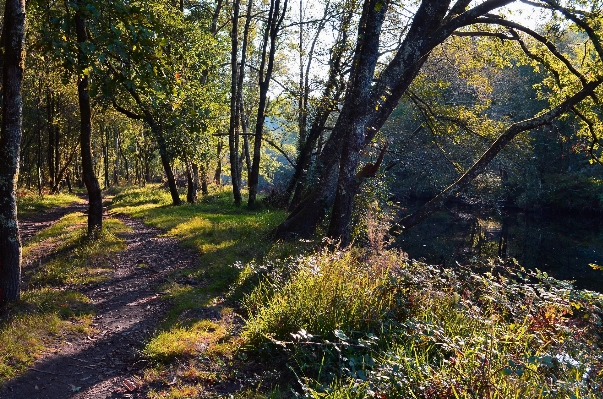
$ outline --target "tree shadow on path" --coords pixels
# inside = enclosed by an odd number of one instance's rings
[[[114,259],[114,271],[109,280],[91,287],[84,287],[81,291],[91,299],[96,309],[93,326],[96,331],[94,335],[87,337],[67,337],[67,341],[53,352],[45,354],[23,375],[8,382],[0,391],[0,399],[51,399],[143,398],[145,394],[139,388],[140,379],[136,376],[146,366],[145,361],[140,355],[140,351],[162,319],[168,307],[156,290],[157,285],[166,280],[168,274],[177,269],[195,267],[199,256],[194,250],[182,248],[175,239],[161,236],[162,231],[145,225],[138,220],[120,216],[121,221],[132,228],[132,232],[122,233],[128,248]]]

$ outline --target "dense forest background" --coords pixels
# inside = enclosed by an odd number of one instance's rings
[[[288,205],[295,189],[300,191],[294,203],[320,179],[316,162],[337,119],[351,69],[353,45],[362,4],[351,3],[245,4],[161,1],[136,3],[50,2],[28,4],[27,56],[25,63],[20,185],[40,192],[56,192],[72,184],[83,187],[78,104],[76,81],[81,74],[89,75],[92,106],[92,161],[95,174],[104,188],[119,184],[174,180],[178,186],[190,185],[188,201],[195,202],[197,189],[207,193],[207,184],[235,184],[234,201],[241,202],[238,191],[249,186],[252,198],[258,190],[272,194],[271,200]],[[382,129],[362,152],[360,166],[373,162],[383,153],[372,183],[363,185],[365,193],[384,203],[393,197],[431,199],[469,168],[491,144],[503,127],[531,117],[546,109],[565,78],[546,48],[554,45],[569,62],[593,61],[587,35],[570,28],[567,22],[543,8],[517,16],[518,10],[508,12],[511,20],[528,21],[546,43],[526,36],[502,37],[506,28],[485,28],[483,35],[455,34],[434,50]],[[576,108],[573,114],[522,134],[506,147],[462,196],[463,201],[517,206],[521,208],[597,212],[602,208],[599,181],[601,176],[598,122]],[[376,73],[386,65],[404,35],[401,20],[386,21]],[[74,17],[77,10],[85,15],[89,42],[77,44]],[[83,52],[85,63],[78,61],[78,52]],[[302,177],[292,180],[295,169]]]

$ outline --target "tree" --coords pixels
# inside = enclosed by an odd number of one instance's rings
[[[405,33],[394,53],[383,68],[376,68],[380,55],[380,41],[384,22],[388,11],[395,4],[382,0],[365,0],[359,25],[354,59],[350,79],[341,112],[325,148],[329,153],[330,160],[325,160],[321,166],[321,183],[291,214],[288,219],[277,228],[276,235],[285,236],[294,234],[305,235],[311,234],[327,211],[331,211],[329,236],[340,239],[345,246],[349,241],[349,231],[354,197],[359,191],[363,178],[357,174],[362,152],[372,141],[417,76],[432,50],[440,45],[445,45],[446,39],[460,30],[468,30],[474,27],[478,32],[481,26],[503,26],[511,30],[516,29],[537,39],[532,32],[491,13],[504,6],[513,2],[513,0],[488,0],[471,7],[471,1],[461,0],[456,2],[429,0],[422,1],[406,27]],[[593,78],[584,81],[577,79],[577,84],[567,87],[557,104],[575,104],[593,93],[599,85],[598,74],[593,74]],[[603,52],[599,52],[599,38],[587,22],[551,0],[547,0],[536,5],[562,12],[566,11],[565,17],[586,33],[595,48],[600,59]],[[550,121],[538,119],[520,127],[509,128],[502,136],[507,137],[518,128],[529,129]],[[553,107],[549,116],[556,117],[567,109]],[[502,140],[494,143],[495,148],[500,143],[509,141]],[[501,35],[490,35],[499,41]],[[580,15],[591,15],[580,11]]]
[[[21,91],[24,67],[25,17],[25,0],[5,0],[5,6],[3,26],[0,42],[3,51],[2,58],[2,123],[0,141],[0,305],[10,301],[17,300],[20,296],[21,254],[21,243],[19,233],[17,217],[16,190],[19,173],[19,165],[22,130],[22,98]]]
[[[84,0],[78,0],[77,7],[74,17],[78,46],[78,51],[77,56],[79,71],[77,84],[81,123],[80,128],[80,145],[81,151],[83,180],[87,189],[89,200],[88,223],[88,236],[93,237],[102,230],[102,196],[100,186],[93,167],[91,144],[92,126],[92,120],[89,87],[89,69],[88,55],[85,50],[88,43],[88,37],[86,29],[86,20],[84,15],[85,5]]]
[[[256,120],[252,168],[249,174],[249,191],[248,206],[252,208],[255,204],[259,180],[262,141],[268,91],[274,67],[277,40],[287,9],[287,0],[281,5],[280,0],[270,0],[270,7],[264,33],[260,62],[259,75],[259,101]]]

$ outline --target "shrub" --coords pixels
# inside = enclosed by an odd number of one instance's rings
[[[570,283],[554,280],[544,273],[525,271],[516,265],[493,262],[484,270],[464,268],[446,269],[409,260],[394,251],[371,252],[354,249],[337,252],[324,252],[289,263],[287,272],[273,271],[247,299],[246,304],[251,314],[243,334],[254,348],[270,346],[273,351],[281,350],[302,389],[300,396],[310,398],[400,398],[539,398],[543,397],[598,398],[603,391],[603,355],[601,351],[601,314],[603,295],[588,291],[574,290]]]

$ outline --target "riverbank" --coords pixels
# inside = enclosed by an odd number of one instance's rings
[[[387,250],[378,241],[369,249],[321,249],[321,242],[272,242],[266,234],[286,215],[270,209],[250,211],[232,206],[229,193],[215,192],[196,205],[170,206],[170,199],[163,191],[149,187],[120,190],[111,203],[113,217],[136,217],[164,232],[160,235],[177,239],[198,257],[198,262],[168,272],[154,292],[170,305],[156,329],[142,342],[136,368],[120,387],[124,394],[139,398],[364,398],[369,397],[474,398],[600,397],[603,387],[603,360],[600,331],[603,297],[593,292],[575,290],[570,284],[552,279],[548,274],[525,271],[519,265],[494,261],[477,271],[475,267],[444,268],[409,259],[400,250]],[[134,259],[136,275],[156,275],[160,271],[142,247],[141,257]],[[162,258],[169,263],[174,254],[165,251]]]

